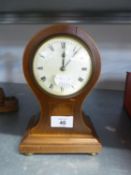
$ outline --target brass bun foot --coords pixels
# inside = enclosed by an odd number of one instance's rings
[[[4,92],[2,88],[0,88],[0,112],[3,113],[10,112],[14,112],[18,110],[18,101],[14,96],[10,97],[6,97]]]
[[[32,156],[34,154],[32,153],[23,153],[23,155],[28,156]]]
[[[95,156],[99,153],[91,153],[92,156]]]

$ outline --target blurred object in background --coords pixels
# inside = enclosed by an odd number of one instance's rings
[[[124,101],[124,105],[125,109],[129,116],[130,118],[131,116],[131,72],[127,72],[126,82],[125,87],[125,92]]]
[[[8,97],[6,97],[3,89],[1,87],[0,90],[0,113],[11,112],[16,112],[18,109],[18,101],[14,96]]]

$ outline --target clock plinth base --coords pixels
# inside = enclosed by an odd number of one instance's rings
[[[102,148],[101,144],[97,136],[91,123],[89,121],[87,128],[87,130],[91,130],[91,132],[89,133],[78,132],[78,134],[76,131],[71,133],[66,133],[66,131],[62,132],[63,133],[54,132],[50,132],[32,133],[31,130],[32,126],[34,126],[34,122],[31,118],[31,122],[30,122],[27,130],[19,146],[19,149],[20,153],[27,154],[39,154],[44,153],[42,154],[57,153],[84,153],[95,154],[100,152]]]
[[[95,138],[89,139],[84,139],[85,143],[78,143],[82,141],[82,139],[80,138],[76,139],[76,138],[73,139],[72,137],[72,142],[66,141],[66,143],[61,143],[63,144],[59,143],[63,141],[63,139],[61,138],[57,138],[55,139],[59,142],[56,144],[52,144],[54,143],[49,144],[31,143],[32,144],[21,143],[20,148],[20,153],[27,154],[39,154],[44,153],[42,154],[57,153],[84,153],[93,154],[93,155],[100,152],[101,150],[101,145]],[[50,139],[52,139],[51,137]],[[73,142],[74,140],[74,144]]]

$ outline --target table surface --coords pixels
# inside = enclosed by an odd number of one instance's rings
[[[3,87],[7,96],[14,95],[18,98],[19,102],[19,111],[15,113],[5,114],[0,114],[0,174],[5,175],[9,174],[10,175],[44,175],[42,174],[51,175],[71,174],[80,175],[78,174],[87,175],[98,175],[98,171],[100,175],[130,175],[131,171],[131,121],[128,117],[126,113],[123,109],[123,91],[103,90],[98,89],[93,91],[92,92],[85,102],[83,108],[84,112],[89,115],[100,138],[102,142],[103,148],[102,152],[96,156],[92,156],[87,154],[59,154],[37,155],[27,156],[23,155],[18,152],[18,146],[23,135],[26,127],[31,116],[39,113],[39,106],[36,99],[30,89],[26,85],[22,84],[12,84],[1,84],[1,87]]]

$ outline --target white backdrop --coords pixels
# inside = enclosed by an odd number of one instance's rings
[[[101,74],[99,81],[97,85],[98,88],[112,89],[116,89],[123,90],[125,81],[126,73],[127,71],[131,71],[131,25],[80,25],[83,29],[87,30],[94,39],[99,49],[101,56],[102,67]],[[9,82],[22,83],[26,83],[23,75],[22,64],[22,58],[24,49],[27,43],[33,35],[46,26],[44,25],[0,25],[0,82]]]

